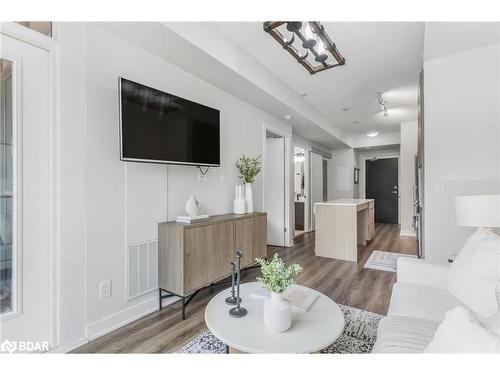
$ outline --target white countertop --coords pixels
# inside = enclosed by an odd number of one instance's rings
[[[374,199],[336,199],[338,200],[334,200],[328,201],[315,203],[315,205],[359,205],[368,203],[374,201]]]

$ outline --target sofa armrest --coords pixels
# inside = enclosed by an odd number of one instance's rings
[[[424,286],[437,287],[443,289],[447,289],[448,283],[449,269],[450,265],[446,263],[431,263],[421,259],[405,257],[399,257],[397,260],[397,281],[405,283],[422,285]]]

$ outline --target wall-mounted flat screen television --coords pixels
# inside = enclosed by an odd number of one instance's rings
[[[120,136],[121,160],[128,161],[205,166],[220,166],[220,111],[191,101],[120,77],[119,82],[120,108]]]

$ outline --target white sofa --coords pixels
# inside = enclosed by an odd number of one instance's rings
[[[445,312],[455,307],[464,305],[447,291],[449,268],[450,264],[435,264],[427,262],[421,259],[400,257],[397,264],[397,281],[393,287],[388,314],[380,322],[378,329],[377,340],[372,353],[422,353],[432,339],[437,328],[444,318]]]

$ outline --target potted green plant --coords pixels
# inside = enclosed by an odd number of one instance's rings
[[[297,264],[286,266],[283,260],[278,254],[274,254],[272,260],[268,261],[264,259],[257,258],[256,261],[261,265],[261,276],[257,277],[257,281],[260,281],[263,285],[270,293],[270,298],[264,302],[264,323],[267,329],[272,332],[282,332],[287,330],[291,325],[291,306],[290,302],[283,298],[283,294],[288,288],[295,283],[295,277],[302,271],[302,267]]]
[[[243,155],[236,163],[235,165],[239,173],[239,178],[244,182],[245,186],[246,213],[253,213],[253,198],[252,185],[260,172],[262,168],[261,155],[255,158],[249,157]]]

